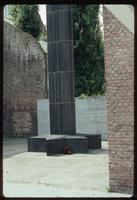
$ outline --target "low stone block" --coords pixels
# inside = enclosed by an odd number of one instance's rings
[[[37,136],[35,137],[29,137],[28,140],[28,152],[46,152],[47,151],[46,144],[46,137],[44,136]]]
[[[65,149],[66,149],[72,153],[88,153],[88,149],[100,149],[101,147],[101,135],[96,135],[82,134],[79,134],[75,135],[49,135],[43,136],[29,137],[28,140],[28,151],[31,152],[47,152],[47,155],[50,156],[50,155],[63,154]]]
[[[47,140],[47,156],[59,154],[63,154],[64,153],[65,139],[66,138],[55,138],[57,139],[53,139]]]
[[[101,149],[101,135],[98,134],[98,135],[93,134],[95,135],[85,134],[78,133],[75,135],[87,137],[88,141],[88,148],[91,149]]]
[[[68,149],[73,153],[88,153],[88,139],[86,137],[76,136],[66,136],[65,144]]]

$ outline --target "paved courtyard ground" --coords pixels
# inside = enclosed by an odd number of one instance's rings
[[[47,156],[46,153],[39,153],[27,152],[27,139],[4,139],[3,156],[3,177],[4,181],[3,188],[3,192],[4,196],[9,197],[130,197],[131,195],[116,193],[108,192],[109,179],[108,168],[108,145],[106,141],[102,142],[102,150],[90,150],[88,154],[56,155],[58,156]]]

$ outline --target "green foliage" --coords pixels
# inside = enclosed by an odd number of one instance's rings
[[[79,97],[82,93],[83,94],[90,96],[90,95],[103,94],[105,90],[104,66],[104,56],[103,51],[102,34],[100,30],[99,19],[98,14],[99,16],[99,5],[88,5],[84,4],[86,5],[74,5],[73,10],[73,19],[74,41],[74,55],[75,77],[75,95]]]
[[[15,25],[17,27],[21,28],[23,31],[28,33],[32,35],[33,37],[38,38],[41,32],[41,24],[40,17],[38,11],[38,5],[10,5],[10,13],[11,19]]]
[[[108,192],[112,192],[112,189],[109,187],[106,188]]]

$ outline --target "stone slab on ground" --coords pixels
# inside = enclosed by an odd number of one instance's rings
[[[49,138],[49,140],[46,136],[47,140],[47,144],[46,142],[47,148],[47,155],[50,156],[48,155],[64,154],[65,148],[67,152],[68,150],[72,153],[88,153],[88,141],[86,137],[76,136],[65,135],[61,137],[61,135],[50,135]]]
[[[28,152],[47,152],[47,155],[54,155],[64,153],[64,150],[70,151],[72,153],[88,153],[88,149],[100,149],[101,147],[101,135],[93,135],[85,134],[67,135],[59,135],[49,134],[51,135],[41,136],[29,137],[28,140]]]
[[[78,136],[74,135],[76,136],[67,136],[65,141],[66,145],[67,148],[70,149],[71,152],[74,153],[88,153],[88,141],[87,137],[80,136],[76,135]]]
[[[101,135],[96,135],[98,134],[93,135],[84,133],[84,134],[79,133],[75,134],[79,136],[83,136],[87,137],[88,141],[88,148],[91,149],[101,149]]]
[[[65,138],[59,138],[57,139],[47,140],[47,144],[46,142],[47,148],[47,155],[49,156],[63,153],[64,148],[65,144]]]
[[[60,153],[64,154],[65,149],[71,151],[71,153],[88,153],[88,139],[87,137],[76,135],[78,136],[64,135],[48,135],[46,136],[41,136],[29,137],[28,140],[28,152],[47,152],[48,157],[49,156],[51,155],[62,154]]]
[[[43,136],[39,137],[41,136],[36,137],[38,136],[34,137],[29,137],[28,140],[28,152],[47,152],[46,137]]]

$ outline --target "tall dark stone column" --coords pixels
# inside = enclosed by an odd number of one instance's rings
[[[76,133],[75,112],[75,106],[74,83],[74,69],[73,46],[73,32],[72,28],[73,26],[72,9],[72,5],[47,5],[47,21],[48,43],[48,61],[49,83],[49,93],[50,115],[50,134],[56,134],[73,135]]]
[[[73,28],[72,9],[72,5],[47,5],[47,20],[48,42],[48,61],[49,83],[49,93],[50,115],[50,135],[33,137],[28,138],[28,151],[33,152],[47,152],[47,155],[52,155],[71,152],[74,153],[88,153],[88,148],[91,149],[101,148],[101,135],[76,134],[75,111],[74,79],[73,41],[72,26]]]

